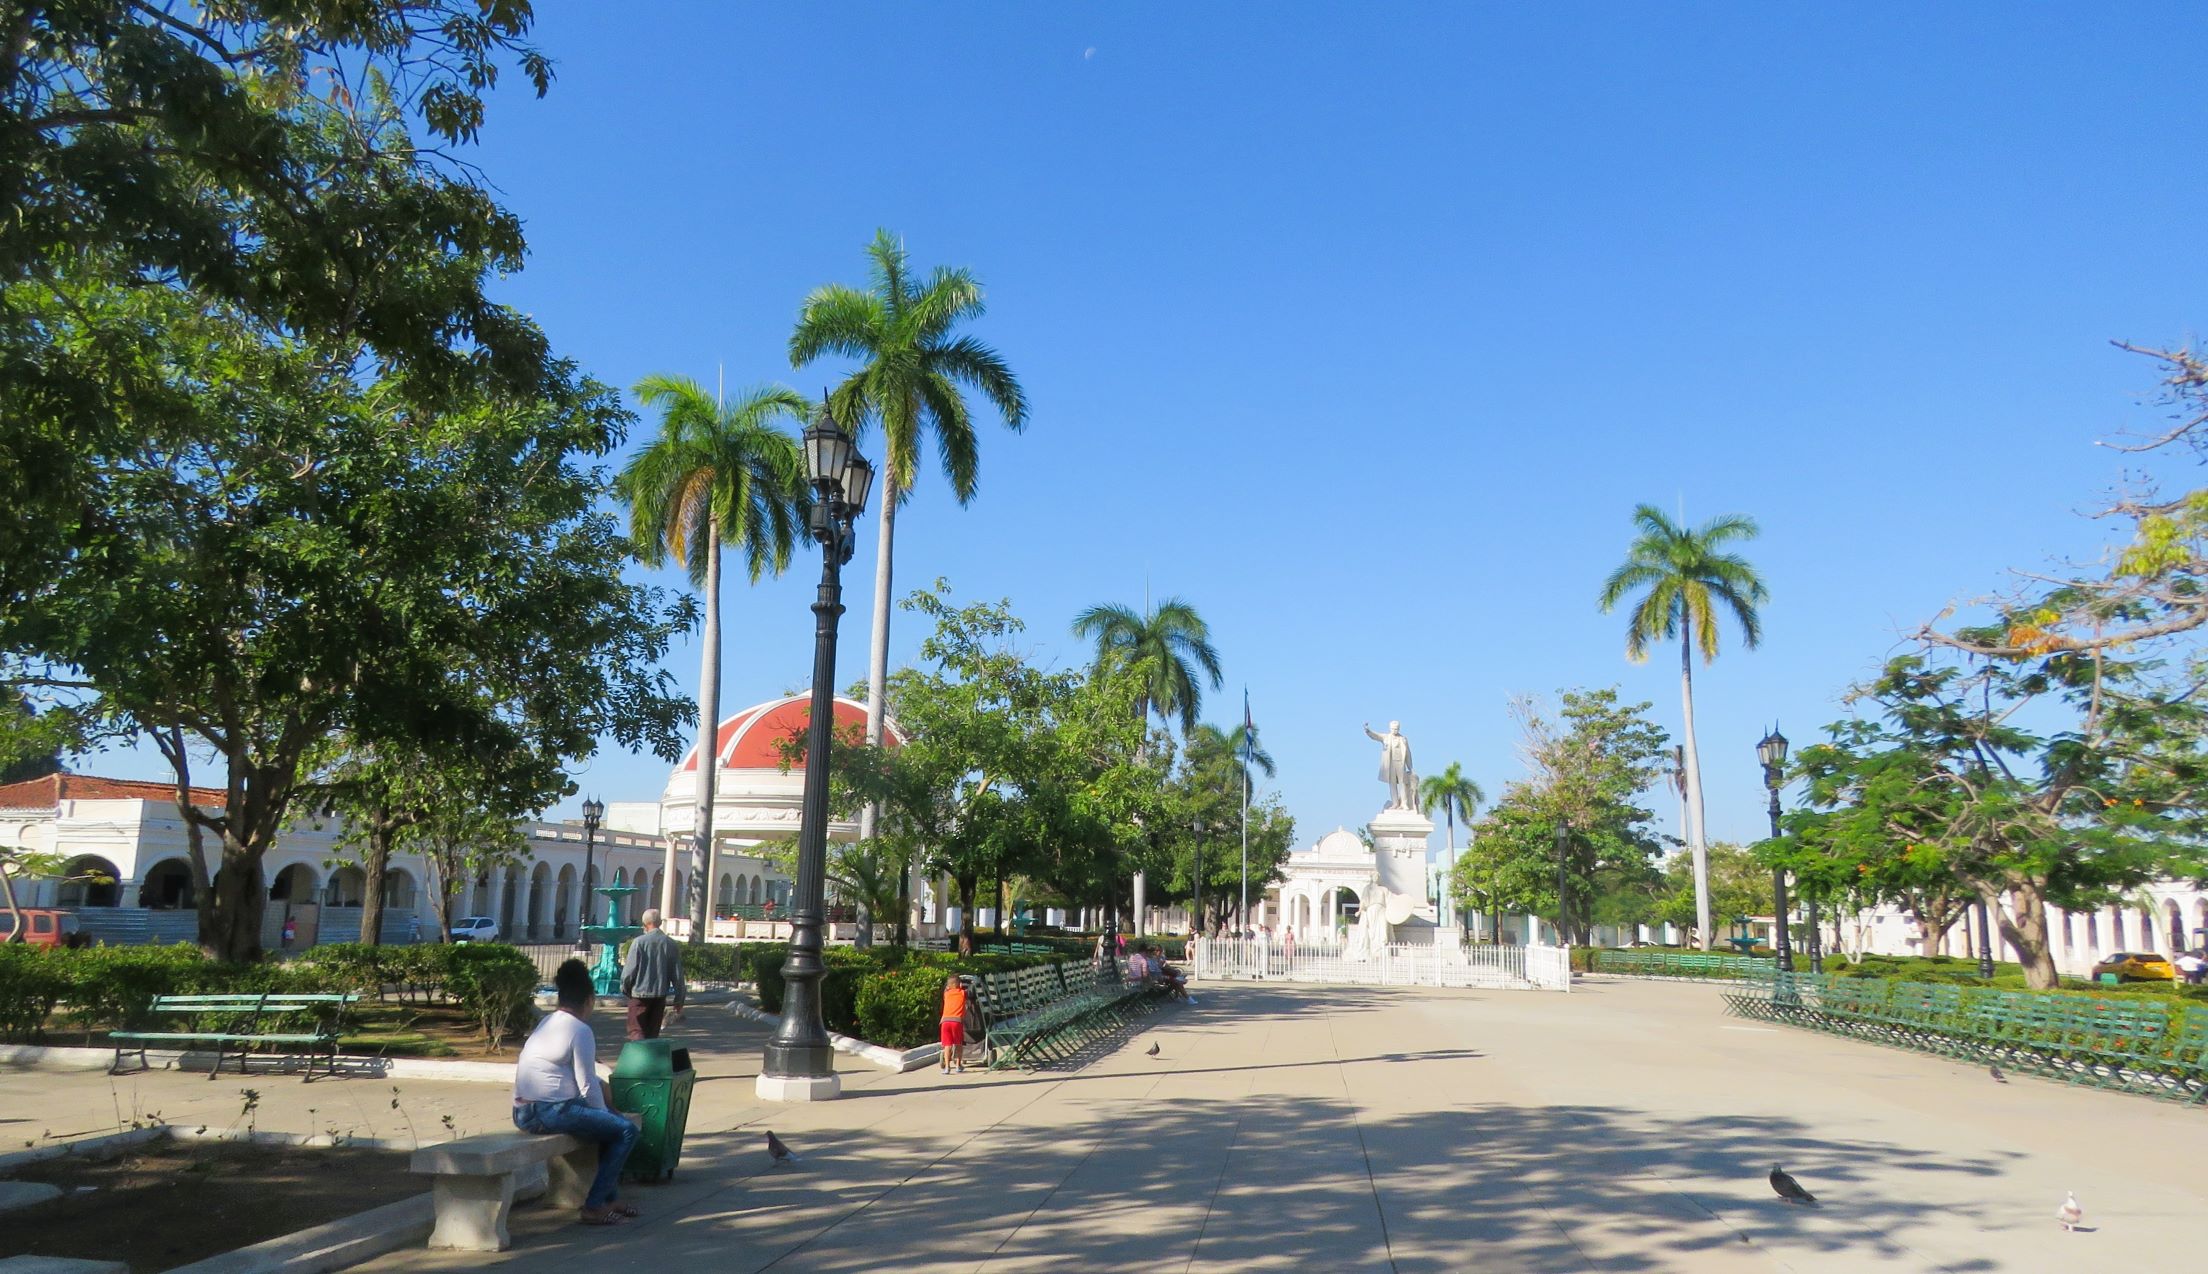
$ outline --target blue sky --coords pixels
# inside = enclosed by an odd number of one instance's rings
[[[899,591],[945,575],[965,598],[1011,597],[1043,661],[1080,660],[1066,624],[1086,604],[1182,595],[1210,619],[1228,676],[1206,715],[1230,721],[1246,683],[1301,840],[1370,818],[1384,796],[1360,722],[1401,718],[1425,772],[1457,760],[1493,794],[1518,773],[1509,695],[1615,683],[1677,729],[1677,658],[1627,664],[1620,618],[1596,613],[1595,588],[1626,547],[1633,504],[1758,517],[1764,537],[1749,550],[1772,589],[1762,650],[1728,649],[1697,685],[1712,836],[1751,838],[1764,824],[1753,744],[1774,718],[1798,741],[1838,714],[1837,695],[1945,605],[1998,588],[2004,569],[2095,553],[2106,532],[2079,517],[2120,475],[2095,438],[2150,423],[2154,366],[2108,341],[2184,342],[2205,313],[2195,146],[2203,11],[2196,7],[1436,5],[1101,6],[611,5],[542,2],[538,39],[559,65],[552,95],[500,94],[475,158],[529,228],[532,264],[502,288],[595,376],[623,386],[656,371],[821,388],[833,368],[791,372],[783,351],[800,299],[818,283],[863,281],[862,246],[879,225],[901,234],[918,262],[969,265],[987,284],[991,312],[977,328],[1016,368],[1035,406],[1028,433],[986,435],[979,498],[963,511],[931,475],[899,520]],[[802,686],[809,672],[813,562],[728,600],[724,708]],[[667,776],[658,760],[604,753],[579,780],[607,799],[654,798]],[[863,672],[872,529],[851,568],[842,680]],[[685,646],[669,668],[694,687],[698,652]],[[892,657],[909,659],[923,633],[900,625]]]

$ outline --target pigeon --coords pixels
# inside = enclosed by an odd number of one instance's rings
[[[771,1159],[776,1166],[800,1161],[798,1156],[770,1130],[765,1133],[766,1147]]]
[[[1160,1053],[1160,1045],[1154,1041],[1146,1051],[1146,1055],[1152,1057],[1157,1057]]]
[[[1996,1064],[1989,1064],[1988,1072],[1992,1079],[2000,1083],[2007,1083],[2007,1077],[2004,1071]]]
[[[1771,1169],[1768,1179],[1773,1190],[1784,1200],[1790,1203],[1813,1204],[1817,1202],[1816,1197],[1801,1186],[1795,1178],[1774,1164]]]
[[[2057,1217],[2064,1231],[2073,1231],[2082,1219],[2083,1215],[2082,1207],[2075,1198],[2074,1192],[2066,1192],[2065,1199],[2058,1209]]]

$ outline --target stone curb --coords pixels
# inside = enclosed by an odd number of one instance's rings
[[[423,1193],[372,1210],[171,1269],[164,1274],[319,1274],[352,1266],[394,1251],[425,1244],[434,1223],[433,1194]]]
[[[514,1062],[476,1062],[428,1058],[389,1058],[340,1054],[338,1077],[405,1078],[467,1082],[512,1084],[515,1074]],[[0,1066],[77,1071],[107,1071],[113,1063],[113,1048],[14,1045],[0,1047]],[[146,1059],[152,1069],[203,1070],[212,1065],[214,1055],[198,1051],[147,1049]],[[267,1059],[282,1059],[290,1065],[267,1067],[265,1073],[296,1073],[304,1055],[270,1054]],[[600,1063],[601,1077],[610,1077],[610,1068]]]
[[[831,1043],[836,1051],[852,1055],[884,1069],[899,1073],[909,1072],[934,1062],[941,1052],[941,1043],[927,1044],[903,1052],[833,1032],[828,1032]],[[732,1000],[728,1006],[731,1012],[772,1027],[779,1027],[782,1019],[741,1000]]]

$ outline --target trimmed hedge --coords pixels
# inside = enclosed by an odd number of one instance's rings
[[[42,1037],[49,1017],[66,1003],[86,1031],[137,1029],[151,1023],[150,1005],[156,996],[260,992],[385,994],[394,983],[422,1000],[441,996],[456,1001],[482,1025],[495,1048],[500,1034],[526,1028],[537,979],[534,965],[517,950],[497,944],[374,948],[342,943],[313,949],[311,957],[246,965],[212,961],[191,945],[44,949],[0,944],[0,1036],[26,1041]]]

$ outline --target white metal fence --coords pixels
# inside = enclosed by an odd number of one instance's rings
[[[1191,946],[1194,975],[1198,979],[1513,989],[1570,990],[1569,952],[1564,948],[1544,946],[1389,944],[1374,952],[1341,944],[1200,939]]]

